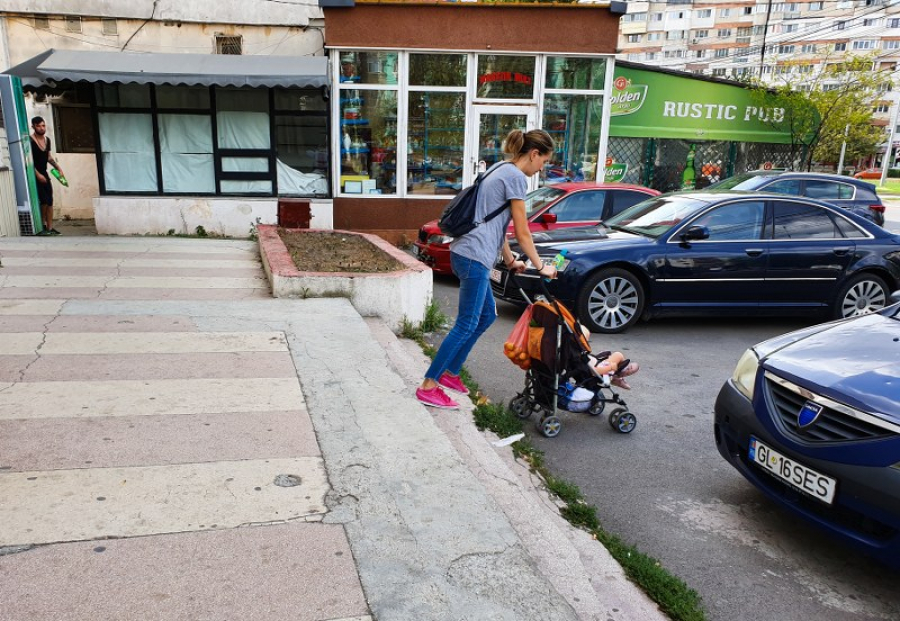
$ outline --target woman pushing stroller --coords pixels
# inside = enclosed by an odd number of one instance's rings
[[[549,134],[542,130],[513,130],[506,137],[502,147],[507,159],[492,166],[479,187],[476,205],[476,221],[482,222],[469,232],[451,242],[451,268],[460,281],[458,314],[455,323],[441,345],[416,394],[417,400],[431,407],[457,409],[459,404],[444,393],[443,387],[465,395],[469,392],[458,375],[474,344],[495,320],[497,315],[489,277],[491,268],[499,252],[510,271],[521,274],[525,269],[525,263],[513,255],[506,239],[506,231],[511,219],[519,245],[540,275],[546,278],[556,278],[556,267],[542,262],[536,251],[528,225],[524,200],[527,190],[527,179],[543,169],[554,152],[554,143]],[[508,208],[498,216],[484,223],[485,215],[508,203]]]

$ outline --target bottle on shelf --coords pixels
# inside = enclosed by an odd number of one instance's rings
[[[695,159],[696,155],[695,150],[695,145],[691,144],[686,160],[686,162],[682,177],[682,188],[680,189],[687,190],[694,189],[696,178]]]

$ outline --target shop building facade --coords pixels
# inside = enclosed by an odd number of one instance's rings
[[[326,43],[332,70],[331,127],[333,226],[375,233],[394,243],[409,242],[422,223],[437,216],[450,196],[473,181],[477,173],[502,158],[501,142],[510,129],[544,127],[554,138],[558,147],[546,175],[549,180],[594,179],[604,160],[609,128],[608,108],[618,22],[617,6],[598,5],[379,3],[322,0],[326,25]]]

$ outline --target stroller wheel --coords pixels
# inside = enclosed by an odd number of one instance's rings
[[[606,401],[601,399],[595,403],[591,405],[587,412],[591,416],[595,417],[601,415],[605,409]]]
[[[622,408],[617,408],[610,412],[608,419],[610,426],[615,430],[621,433],[630,433],[636,426],[636,417],[626,409]]]
[[[538,424],[538,428],[545,437],[551,438],[557,436],[561,429],[561,420],[556,416],[552,415],[541,419],[541,420]]]
[[[526,419],[530,417],[532,412],[532,408],[527,397],[523,395],[519,395],[511,400],[509,407],[516,417],[522,419]]]

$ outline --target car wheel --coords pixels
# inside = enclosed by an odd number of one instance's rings
[[[606,333],[619,333],[631,327],[640,319],[645,302],[645,293],[643,287],[637,277],[628,271],[617,268],[610,268],[599,271],[586,282],[579,297],[578,306],[578,315],[591,332]]]
[[[838,319],[859,316],[877,311],[885,307],[888,301],[888,289],[883,279],[873,274],[860,274],[850,279],[841,289],[834,308],[834,317]]]

